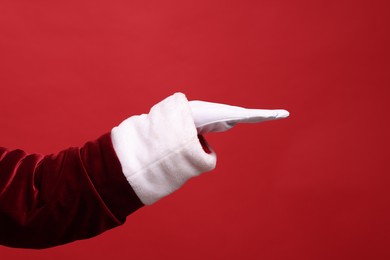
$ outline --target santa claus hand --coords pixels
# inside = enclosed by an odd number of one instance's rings
[[[266,121],[285,118],[289,116],[289,112],[282,109],[266,110],[268,109],[248,109],[240,107],[216,103],[200,101],[189,101],[192,112],[195,125],[199,134],[203,134],[211,132],[220,132],[227,131],[238,123],[258,123]]]

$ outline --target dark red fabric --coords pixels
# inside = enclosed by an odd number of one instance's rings
[[[45,248],[91,237],[124,223],[126,216],[143,206],[122,173],[120,163],[112,146],[110,134],[106,134],[95,141],[88,142],[82,148],[70,148],[55,154],[45,156],[36,154],[27,154],[23,151],[19,150],[10,151],[4,148],[0,148],[0,244],[13,247],[34,248]]]
[[[201,144],[203,149],[206,153],[210,154],[213,152],[210,149],[210,147],[207,142],[203,135],[198,135],[198,140],[199,138],[200,144]]]

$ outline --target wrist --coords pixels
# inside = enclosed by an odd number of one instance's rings
[[[149,205],[175,191],[191,178],[215,168],[216,160],[216,155],[204,139],[198,135],[192,116],[191,110],[184,94],[176,93],[152,107],[150,113],[131,117],[125,120],[118,126],[112,129],[111,136],[114,148],[121,164],[123,173],[136,194],[145,205]]]

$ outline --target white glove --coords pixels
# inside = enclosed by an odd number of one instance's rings
[[[289,117],[289,112],[282,109],[266,110],[268,109],[248,109],[240,107],[216,103],[200,101],[196,100],[197,101],[189,101],[190,107],[191,108],[195,125],[199,134],[203,134],[211,132],[221,132],[229,130],[238,123],[257,123]]]

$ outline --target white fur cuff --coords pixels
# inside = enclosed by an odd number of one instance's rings
[[[145,205],[149,205],[166,196],[179,188],[189,179],[202,173],[214,169],[216,164],[216,156],[212,149],[210,154],[206,153],[199,142],[190,107],[184,94],[180,93],[176,93],[152,107],[149,113],[131,117],[125,120],[118,126],[112,129],[111,134],[112,142],[117,155],[122,167],[123,172],[136,194]]]

